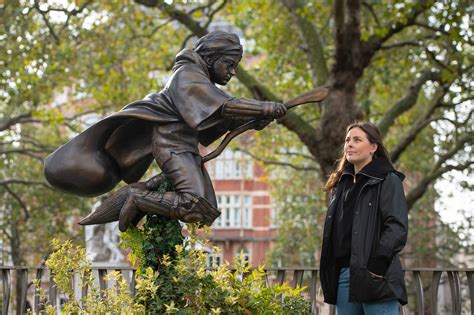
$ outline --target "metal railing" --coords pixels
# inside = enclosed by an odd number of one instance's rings
[[[465,314],[474,314],[474,268],[463,269],[459,268],[416,268],[405,270],[407,287],[410,296],[409,303],[399,310],[399,314],[417,314],[421,315],[450,314],[458,315]],[[1,300],[1,306],[2,314],[24,314],[27,308],[36,313],[40,310],[40,299],[38,295],[38,290],[33,288],[31,284],[34,279],[42,282],[42,288],[46,287],[47,295],[47,303],[54,306],[60,307],[58,301],[59,293],[47,268],[43,267],[0,266],[2,291]],[[267,284],[288,282],[294,289],[297,285],[305,287],[305,295],[311,300],[312,310],[314,314],[334,314],[334,307],[324,304],[319,281],[317,268],[296,268],[287,268],[267,269],[266,280]],[[96,266],[91,269],[96,273],[97,283],[100,290],[106,289],[109,285],[105,277],[109,271],[120,271],[128,281],[131,294],[135,295],[135,269],[120,266]],[[17,290],[16,296],[13,296],[13,282]],[[87,294],[87,289],[80,292],[79,296]],[[15,311],[9,306],[16,304]]]

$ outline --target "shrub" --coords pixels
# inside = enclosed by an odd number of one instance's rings
[[[63,314],[233,314],[310,314],[310,303],[301,296],[302,288],[292,289],[286,282],[281,285],[266,286],[264,266],[253,269],[244,259],[243,253],[235,262],[232,270],[228,263],[208,271],[207,260],[207,253],[202,250],[207,244],[205,237],[198,235],[198,225],[188,225],[189,236],[184,243],[181,234],[181,228],[177,222],[164,218],[149,216],[143,227],[132,229],[122,234],[123,246],[130,246],[132,261],[138,262],[136,294],[135,298],[131,298],[128,285],[118,272],[109,272],[106,279],[115,281],[115,287],[100,291],[93,286],[94,279],[83,248],[73,246],[69,240],[61,244],[56,240],[52,241],[54,252],[45,263],[51,270],[57,288],[67,296],[68,302],[63,305]],[[90,289],[86,297],[76,298],[72,281],[73,277],[79,277],[81,290]],[[56,314],[55,307],[44,305],[47,314]],[[40,293],[43,301],[45,293]]]
[[[125,244],[145,244],[141,246],[131,246],[132,250],[131,255],[140,259],[145,262],[155,261],[154,265],[142,264],[139,270],[159,266],[155,284],[158,289],[157,294],[146,302],[148,311],[153,314],[157,313],[180,314],[218,314],[222,313],[241,314],[310,314],[310,303],[303,298],[301,294],[304,288],[292,289],[286,282],[281,285],[266,286],[264,266],[253,269],[244,259],[243,254],[235,261],[232,271],[228,263],[220,266],[213,270],[208,270],[207,261],[207,254],[202,248],[207,248],[208,243],[205,235],[209,230],[204,228],[204,233],[198,235],[198,225],[188,224],[188,231],[189,236],[184,243],[178,243],[179,238],[174,233],[181,235],[180,229],[172,229],[167,225],[176,222],[161,218],[153,221],[160,224],[151,226],[145,224],[143,230],[135,230],[122,234]],[[162,256],[156,261],[156,252],[148,250],[157,247],[164,242],[168,251],[162,251]],[[148,238],[149,235],[155,235],[155,238]],[[212,251],[219,251],[215,246]],[[138,238],[141,242],[134,242]],[[169,247],[174,243],[174,248]]]
[[[62,314],[146,314],[146,304],[138,299],[135,300],[131,297],[129,287],[127,282],[118,271],[113,271],[108,273],[105,278],[106,281],[113,281],[116,285],[108,289],[100,290],[93,285],[95,280],[92,275],[91,264],[86,258],[86,253],[84,249],[80,247],[74,247],[70,241],[66,241],[62,244],[57,240],[52,240],[52,246],[54,251],[46,262],[46,266],[51,269],[51,275],[58,290],[65,295],[67,302],[62,305]],[[156,288],[154,282],[156,276],[150,268],[150,276],[140,277],[137,281],[137,296],[147,297],[156,294]],[[41,305],[47,315],[57,314],[56,309],[57,308],[43,302]],[[79,298],[75,296],[74,279],[80,279],[78,285],[82,293],[87,291],[87,295],[83,296]],[[39,289],[40,301],[46,301],[45,292]],[[39,281],[34,281],[35,288],[41,288]]]

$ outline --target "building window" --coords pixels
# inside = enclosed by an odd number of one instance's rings
[[[234,194],[236,195],[218,195],[217,197],[218,207],[221,212],[220,218],[217,218],[213,225],[214,228],[238,228],[245,227],[247,228],[252,226],[251,218],[252,216],[252,200],[251,196],[245,195],[243,196]]]
[[[231,179],[243,179],[252,177],[253,169],[253,163],[251,159],[246,155],[239,151],[233,151],[227,148],[224,152],[213,161],[208,163],[207,169],[211,178],[216,180]]]
[[[221,265],[221,260],[222,262],[221,255],[222,254],[216,253],[209,253],[207,259],[207,266],[210,268],[215,268]]]
[[[252,223],[252,213],[251,208],[252,200],[250,196],[246,195],[243,199],[244,199],[243,208],[243,227],[250,227],[252,226],[251,221]]]

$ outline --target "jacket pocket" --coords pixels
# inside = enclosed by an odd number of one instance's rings
[[[385,277],[383,278],[377,278],[373,277],[365,267],[359,269],[356,273],[355,277],[350,280],[351,288],[353,292],[351,301],[352,300],[356,302],[372,302],[386,300],[390,299],[395,297],[387,282]]]

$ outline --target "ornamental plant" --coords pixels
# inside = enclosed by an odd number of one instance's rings
[[[203,248],[209,248],[206,236],[208,228],[201,229],[202,233],[198,233],[199,227],[195,224],[187,224],[188,237],[182,242],[181,230],[173,227],[177,222],[161,217],[151,216],[140,230],[136,228],[122,234],[123,246],[131,248],[130,256],[132,261],[138,262],[138,276],[146,270],[152,269],[156,272],[155,285],[157,289],[156,295],[141,300],[146,306],[147,313],[156,314],[267,314],[310,314],[310,302],[304,299],[301,294],[304,288],[298,287],[293,289],[286,282],[281,285],[266,286],[264,265],[254,268],[246,262],[242,253],[231,267],[228,262],[211,270],[207,266],[207,255],[219,251],[217,247],[211,248],[211,253],[204,251]]]
[[[79,246],[75,247],[69,240],[62,243],[54,238],[52,245],[54,251],[50,256],[46,262],[46,266],[51,269],[51,275],[57,288],[58,292],[64,294],[67,302],[62,305],[62,314],[146,314],[146,310],[147,306],[143,299],[146,299],[156,294],[157,289],[154,283],[156,275],[152,269],[146,270],[144,274],[136,279],[137,298],[132,298],[130,292],[129,286],[127,282],[118,271],[109,272],[105,277],[105,281],[114,282],[114,286],[104,290],[100,290],[94,285],[95,279],[92,275],[91,264],[87,259],[85,249]],[[44,311],[45,314],[52,315],[57,314],[56,307],[44,302],[47,301],[45,292],[41,288],[40,281],[36,280],[33,283],[36,288],[41,301],[40,306]],[[78,279],[77,286],[81,292],[86,293],[79,297],[75,296],[76,289],[74,285],[74,279]]]
[[[310,302],[304,299],[301,294],[304,288],[298,287],[293,289],[286,283],[270,286],[266,286],[264,265],[254,269],[246,262],[242,253],[232,267],[227,263],[210,270],[207,265],[207,255],[212,253],[204,251],[208,244],[205,234],[209,232],[209,228],[200,229],[205,233],[198,233],[199,226],[195,224],[187,224],[188,236],[185,240],[181,233],[182,227],[178,221],[155,215],[147,215],[145,223],[140,228],[130,227],[125,233],[121,233],[122,242],[121,247],[130,249],[129,259],[133,265],[137,267],[136,280],[136,295],[132,299],[128,284],[119,272],[110,272],[105,281],[114,280],[115,287],[100,291],[93,286],[94,280],[91,270],[91,264],[86,258],[85,250],[80,247],[74,247],[70,241],[62,243],[53,239],[53,252],[45,264],[50,268],[56,287],[66,295],[68,301],[62,308],[63,314],[310,314]],[[89,293],[81,298],[76,297],[72,279],[79,278],[80,291]],[[157,190],[163,192],[172,189],[170,182],[165,179]],[[49,305],[43,304],[46,314],[56,314],[56,309]],[[45,293],[40,291],[40,300],[45,301]],[[215,247],[210,250],[216,252],[219,248]],[[40,287],[39,283],[35,283],[36,287]]]
[[[123,234],[123,246],[131,246],[131,256],[137,265],[136,294],[132,299],[128,284],[119,272],[109,272],[106,277],[106,281],[111,281],[116,284],[105,290],[100,290],[93,285],[95,280],[92,275],[91,264],[86,258],[86,251],[80,246],[75,247],[69,240],[62,243],[53,239],[52,246],[54,251],[46,262],[59,292],[63,293],[67,300],[62,309],[62,314],[294,314],[310,314],[310,303],[302,297],[303,288],[292,289],[286,282],[281,285],[266,286],[264,265],[254,268],[245,261],[242,253],[231,267],[227,262],[210,270],[207,265],[207,254],[203,249],[208,245],[204,235],[198,235],[198,225],[188,225],[188,238],[179,244],[170,245],[179,239],[166,234],[176,232],[167,225],[176,223],[163,218],[149,218],[148,223],[139,229],[135,228]],[[56,314],[56,308],[43,302],[42,306],[46,314]],[[76,297],[73,279],[80,279],[76,284],[81,292],[87,292],[86,296]],[[40,301],[46,301],[45,293],[39,289]],[[159,250],[154,247],[157,242],[165,246]],[[35,282],[36,287],[40,289],[40,284]],[[161,237],[157,237],[158,232],[162,232]],[[150,227],[152,221],[156,226]],[[214,247],[211,251],[219,251]],[[147,238],[151,235],[153,239]]]

